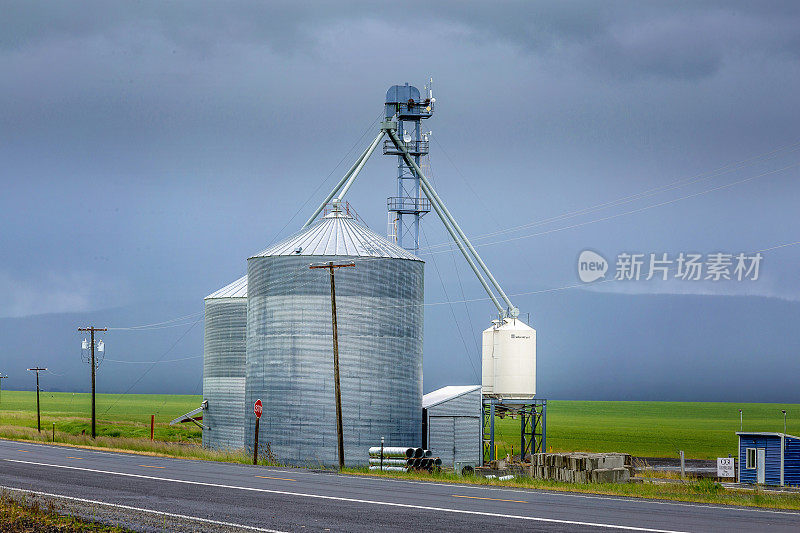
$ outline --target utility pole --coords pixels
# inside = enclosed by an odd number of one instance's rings
[[[37,428],[40,433],[41,431],[40,405],[39,394],[40,391],[39,386],[39,371],[47,371],[47,368],[36,367],[34,368],[30,368],[26,370],[31,371],[35,371],[36,373],[37,409]]]
[[[91,429],[91,435],[93,439],[96,437],[96,417],[95,394],[96,375],[95,352],[95,332],[103,331],[107,331],[107,328],[102,328],[89,327],[85,328],[78,328],[79,333],[89,331],[91,335],[90,347],[91,351],[91,357],[90,361],[91,369],[91,386],[92,390],[91,397],[91,412],[92,416]]]
[[[9,377],[9,376],[5,375],[7,376],[0,375],[0,403],[1,405],[2,395],[2,379],[5,379]]]
[[[332,320],[333,344],[334,372],[334,379],[336,406],[337,428],[338,453],[339,469],[342,470],[345,465],[344,454],[343,431],[341,399],[339,368],[338,335],[336,303],[335,298],[335,280],[334,269],[345,267],[355,267],[355,263],[337,264],[330,262],[325,265],[311,265],[309,269],[328,269],[330,274],[331,298]]]

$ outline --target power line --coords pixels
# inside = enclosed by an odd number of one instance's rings
[[[526,296],[554,292],[576,288],[590,288],[605,283],[616,281],[614,278],[588,283],[580,282],[563,286],[545,289],[530,291],[518,292],[509,294],[510,297]],[[429,307],[447,305],[454,303],[469,303],[489,301],[489,297],[479,297],[475,298],[456,301],[433,302],[418,304],[413,303],[397,305],[375,306],[363,307],[363,309],[379,309],[394,308],[417,307],[422,306]],[[755,250],[748,253],[759,253],[792,246],[800,245],[800,240],[794,242],[786,243],[759,250]]]
[[[164,357],[175,348],[176,345],[199,323],[200,319],[198,319],[171,345],[169,349],[165,352],[145,370],[137,380],[123,393],[117,396],[117,398],[106,410],[103,414],[107,414],[121,400],[123,396],[127,395],[156,365]]]
[[[680,201],[700,196],[731,187],[760,178],[778,173],[800,166],[800,162],[791,165],[752,176],[691,194],[628,211],[562,227],[536,233],[483,243],[475,244],[476,247],[500,244],[533,237],[545,235],[557,232],[584,226],[595,223],[609,220],[632,214],[639,213],[650,209],[672,204]],[[453,249],[441,250],[424,252],[422,255],[429,255],[441,253],[451,253]]]
[[[456,254],[451,255],[454,265],[454,270],[459,286],[462,299],[466,299],[465,293],[458,266],[456,259]],[[481,349],[478,340],[477,336],[473,334],[472,337],[475,344],[476,353],[480,359]],[[464,302],[464,309],[466,313],[468,321],[468,324],[472,325],[473,323],[471,318],[471,314],[469,310],[469,306]]]
[[[337,164],[331,171],[319,184],[294,214],[273,237],[268,246],[275,242],[280,235],[289,225],[311,200],[322,187],[330,178],[336,170],[355,148],[383,115],[382,111],[369,125],[346,153],[342,157]]]
[[[469,354],[469,350],[466,343],[465,338],[459,324],[452,303],[449,306],[453,321],[455,324],[465,350],[464,355],[467,359],[473,371],[475,378],[478,379],[478,373]],[[432,259],[433,264],[440,281],[445,298],[450,302],[449,296],[445,285],[437,264],[434,258]],[[427,243],[428,241],[424,228],[422,228],[423,237]]]
[[[621,205],[653,196],[660,193],[708,180],[742,168],[753,162],[763,159],[771,159],[780,152],[787,150],[791,153],[800,149],[800,140],[789,145],[743,160],[727,164],[709,172],[680,179],[663,186],[652,188],[644,191],[605,202],[581,209],[572,211],[537,221],[477,236],[473,240],[477,242],[490,237],[521,230],[526,228],[539,226],[566,219]],[[430,249],[451,246],[450,242],[432,245]]]
[[[108,328],[106,329],[113,330],[129,330],[144,329],[159,326],[193,318],[203,314],[202,312],[198,312],[200,313],[195,313],[160,322],[135,326],[124,327]]]
[[[195,359],[202,358],[204,355],[197,355],[193,356],[171,359],[165,360],[135,361],[131,361],[110,359],[106,358],[105,360],[109,362],[128,364],[157,364],[175,362]]]

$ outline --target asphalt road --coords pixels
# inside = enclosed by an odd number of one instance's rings
[[[197,526],[185,529],[203,530],[203,525],[220,525],[235,530],[302,531],[600,531],[772,531],[800,531],[800,513],[553,492],[393,480],[291,469],[252,466],[113,453],[0,440],[0,486],[73,498],[72,502],[102,502],[122,514],[139,513],[142,517],[140,530],[154,530],[143,517],[178,517]]]

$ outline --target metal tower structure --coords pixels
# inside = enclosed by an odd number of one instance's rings
[[[392,86],[386,94],[384,120],[381,124],[379,133],[308,219],[303,228],[309,227],[332,200],[334,209],[341,209],[341,203],[366,162],[386,135],[387,139],[383,144],[383,154],[397,156],[397,196],[387,198],[389,217],[388,235],[391,241],[416,254],[419,248],[419,219],[432,209],[437,215],[460,252],[482,286],[498,313],[497,324],[507,324],[518,319],[520,312],[510,299],[434,188],[423,168],[423,157],[429,153],[428,134],[421,132],[421,121],[432,116],[435,100],[432,94],[431,85],[425,86],[426,98],[422,99],[418,89],[408,84]],[[508,391],[509,397],[483,394],[483,426],[484,458],[494,459],[496,455],[494,434],[496,413],[502,417],[509,415],[520,417],[520,455],[523,461],[528,453],[538,453],[546,450],[546,399],[534,399],[535,392],[531,388],[529,397],[525,391]],[[494,340],[490,356],[495,357]],[[535,344],[531,354],[535,358]],[[484,362],[487,357],[484,344]]]
[[[386,140],[383,147],[383,155],[397,156],[397,196],[387,197],[388,223],[388,236],[391,241],[416,254],[419,248],[419,229],[420,219],[431,210],[430,202],[422,193],[419,177],[405,159],[402,151],[390,140]],[[425,98],[421,97],[419,89],[407,83],[390,87],[386,94],[385,107],[385,120],[396,120],[398,136],[401,140],[404,148],[418,166],[421,164],[421,158],[429,152],[429,141],[423,137],[421,130],[421,121],[432,117],[435,101],[432,95],[432,78],[425,88],[427,93]]]
[[[399,246],[416,253],[419,247],[419,219],[432,209],[438,216],[496,308],[500,318],[518,318],[519,310],[511,301],[441,199],[421,169],[421,158],[428,153],[428,141],[424,139],[420,127],[421,120],[431,118],[435,102],[430,85],[426,87],[427,97],[422,100],[418,89],[407,84],[392,86],[387,92],[385,106],[385,120],[380,126],[379,133],[304,224],[303,228],[309,227],[330,202],[338,208],[365,164],[385,135],[390,138],[384,142],[383,154],[398,156],[398,196],[388,198],[387,205],[392,222],[389,234]]]

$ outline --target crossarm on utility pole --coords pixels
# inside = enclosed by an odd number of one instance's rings
[[[440,207],[436,211],[443,220],[448,220],[457,234],[466,246],[501,297],[508,307],[508,314],[512,317],[518,316],[518,310],[512,303],[465,234],[448,210],[430,182],[410,155],[404,145],[397,136],[396,130],[391,127],[392,122],[387,122],[382,126],[389,136],[397,150],[401,152],[407,164],[424,185],[423,190],[433,205]],[[454,239],[458,244],[458,239],[451,233]],[[462,250],[466,258],[467,254]]]
[[[78,332],[90,332],[91,338],[91,356],[90,360],[91,370],[91,413],[92,417],[91,424],[91,435],[93,439],[96,437],[96,377],[95,350],[95,332],[100,332],[107,331],[107,328],[97,328],[93,327],[78,328]]]
[[[39,395],[40,397],[39,378],[39,372],[49,370],[46,368],[36,367],[27,369],[28,371],[32,371],[36,373],[36,394],[37,416],[37,428],[38,432],[41,432],[41,423],[40,406],[40,402]]]
[[[363,153],[359,157],[356,161],[314,212],[302,227],[304,229],[311,225],[318,215],[342,188],[347,184],[346,191],[350,186],[358,173],[372,154],[385,133],[382,129],[379,134]],[[345,196],[343,192],[340,197]]]

